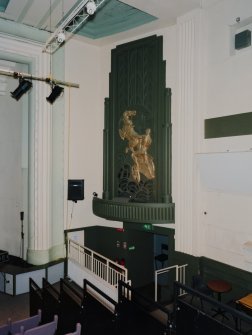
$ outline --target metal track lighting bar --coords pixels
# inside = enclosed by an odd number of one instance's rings
[[[32,74],[17,72],[4,70],[0,69],[0,75],[11,76],[9,77],[28,79],[42,81],[46,82],[50,84],[66,86],[71,87],[79,88],[79,84],[68,82],[63,81],[48,77],[39,77],[31,75]]]
[[[89,16],[93,14],[88,14],[87,5],[91,3],[95,5],[96,9],[104,2],[110,0],[83,0],[76,6],[68,16],[58,27],[54,33],[50,36],[45,45],[43,52],[54,53],[60,46],[62,44],[68,40],[82,24],[86,21]]]

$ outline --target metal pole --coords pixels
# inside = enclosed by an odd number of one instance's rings
[[[21,228],[21,258],[24,259],[24,239],[23,224],[24,216],[24,212],[20,212]]]
[[[63,81],[56,79],[48,77],[40,77],[31,75],[31,74],[12,71],[11,71],[0,69],[0,75],[10,76],[11,77],[18,78],[22,78],[34,80],[43,81],[49,83],[57,84],[65,86],[79,88],[79,84],[68,82]]]

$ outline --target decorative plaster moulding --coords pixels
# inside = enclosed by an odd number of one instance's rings
[[[7,78],[5,77],[1,78],[0,76],[0,95],[2,96],[6,95],[7,82]]]
[[[0,59],[0,70],[11,71],[13,71],[15,67],[16,63],[3,60]],[[7,81],[7,77],[5,76],[0,76],[0,95],[2,96],[6,95]]]

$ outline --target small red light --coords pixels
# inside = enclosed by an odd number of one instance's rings
[[[117,228],[115,229],[119,232],[124,232],[124,228]]]

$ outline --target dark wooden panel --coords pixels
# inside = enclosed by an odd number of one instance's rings
[[[205,120],[205,139],[233,136],[249,135],[252,134],[252,112],[246,113],[239,114],[220,117],[208,119]]]

